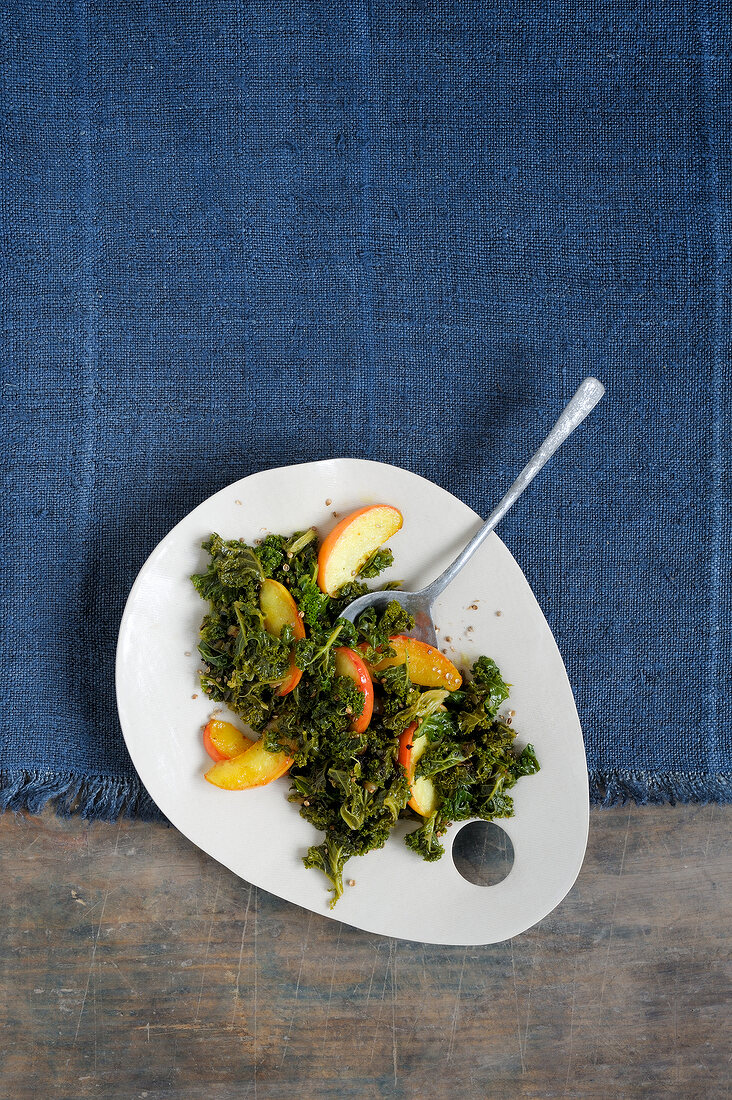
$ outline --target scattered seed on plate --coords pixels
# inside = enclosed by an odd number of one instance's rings
[[[326,506],[330,506],[332,503],[332,499],[329,498],[325,500],[325,504]]]
[[[184,651],[184,656],[191,656],[191,651]]]
[[[194,700],[198,698],[198,694],[194,694],[190,697]]]
[[[353,879],[349,879],[348,881],[348,885],[351,887],[353,887],[356,885],[356,881]]]
[[[238,499],[236,501],[235,499],[235,504],[238,505],[242,505],[242,501]]]
[[[496,616],[499,617],[502,615],[502,611],[501,610],[497,610],[495,613]]]

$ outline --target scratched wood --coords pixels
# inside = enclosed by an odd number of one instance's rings
[[[194,848],[171,827],[125,822],[118,826],[0,815],[3,909],[0,925],[0,1096],[9,1100],[44,1097],[221,1100],[243,1097],[579,1097],[659,1097],[710,1098],[728,1096],[730,882],[729,809],[707,807],[621,808],[593,812],[587,860],[571,896],[536,928],[505,944],[467,949],[411,944],[351,930],[253,889]]]

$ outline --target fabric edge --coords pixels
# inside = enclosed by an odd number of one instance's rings
[[[122,817],[147,821],[168,821],[147,793],[138,777],[124,778],[101,776],[78,777],[72,774],[19,770],[0,770],[0,811],[27,812],[36,816],[50,803],[59,817],[79,816],[92,821],[116,822]],[[732,774],[707,775],[700,773],[653,773],[628,769],[589,769],[589,795],[592,806],[610,807],[634,802],[638,805],[688,803],[732,803]]]
[[[30,769],[0,770],[0,812],[8,810],[19,812],[24,811],[34,815],[41,813],[48,804],[52,805],[57,815],[63,817],[79,816],[91,821],[116,822],[122,817],[165,822],[166,818],[153,801],[137,776],[125,778],[102,776],[76,776],[71,773],[42,772]]]
[[[590,803],[597,806],[608,807],[634,802],[639,805],[689,803],[715,803],[722,804],[732,802],[732,775],[724,773],[713,774],[694,772],[674,772],[654,773],[632,769],[589,769]]]

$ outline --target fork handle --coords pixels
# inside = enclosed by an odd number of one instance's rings
[[[538,473],[568,437],[589,414],[605,393],[605,388],[601,382],[592,376],[583,381],[547,436],[478,532],[455,559],[423,592],[430,602],[436,599],[468,562],[479,547],[522,494]]]

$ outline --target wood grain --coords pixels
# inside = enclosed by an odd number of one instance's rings
[[[11,1100],[42,1097],[220,1100],[243,1097],[597,1097],[720,1098],[729,1094],[730,809],[711,805],[593,811],[586,863],[570,896],[537,927],[508,943],[468,949],[414,944],[362,933],[290,905],[248,885],[199,852],[171,827],[127,822],[114,826],[56,819],[0,816],[0,853],[4,898],[0,940],[1,1097]]]

